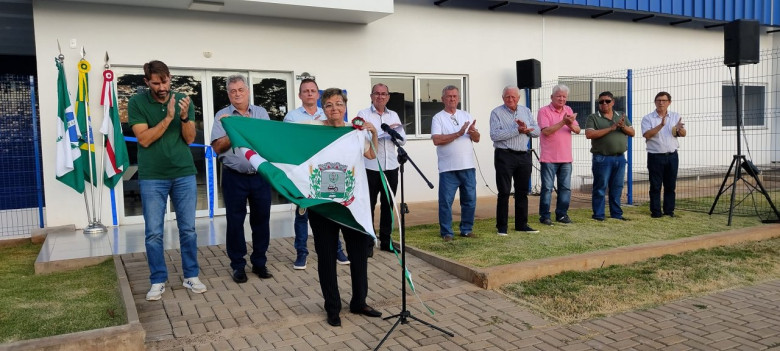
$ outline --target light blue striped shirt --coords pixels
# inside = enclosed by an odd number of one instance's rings
[[[526,107],[518,105],[516,111],[512,111],[506,105],[502,105],[492,110],[490,117],[490,135],[494,148],[507,149],[518,151],[527,151],[529,139],[539,137],[540,129],[537,123],[531,114],[531,111]],[[524,122],[529,129],[534,129],[528,134],[521,134],[518,130],[518,126],[515,120],[520,120]]]

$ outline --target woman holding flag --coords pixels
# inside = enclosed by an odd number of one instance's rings
[[[341,321],[339,315],[341,308],[341,300],[338,289],[336,269],[336,255],[339,230],[342,232],[351,263],[350,268],[352,287],[352,298],[350,304],[350,311],[357,314],[361,314],[371,317],[381,317],[382,314],[366,304],[366,299],[368,287],[367,278],[367,250],[365,234],[331,220],[312,210],[309,215],[316,251],[318,255],[318,272],[327,314],[327,322],[332,326],[341,326]],[[340,88],[330,88],[324,91],[321,101],[327,120],[323,121],[313,121],[327,126],[342,127],[346,126],[344,119],[347,99]],[[367,122],[362,125],[362,129],[370,132],[372,145],[377,145],[377,132],[375,126]],[[362,153],[368,160],[376,157],[373,148],[366,142]],[[342,150],[347,153],[353,150]]]

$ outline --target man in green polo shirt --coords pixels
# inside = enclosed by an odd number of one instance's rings
[[[605,195],[608,187],[610,217],[619,220],[625,220],[620,204],[625,173],[626,161],[624,154],[627,149],[627,138],[634,136],[635,132],[625,114],[621,114],[613,110],[615,102],[612,92],[606,91],[599,94],[598,100],[598,111],[587,118],[585,133],[586,138],[591,140],[592,166],[593,178],[592,201],[593,219],[600,221],[605,220]]]
[[[183,286],[195,293],[204,293],[208,288],[198,279],[199,269],[197,258],[197,235],[195,231],[195,219],[197,192],[195,174],[197,173],[189,146],[195,139],[195,124],[190,118],[196,116],[189,97],[183,94],[170,92],[171,75],[166,64],[157,60],[144,64],[144,80],[149,89],[134,96],[128,101],[128,121],[138,141],[138,166],[139,182],[145,226],[145,244],[150,273],[151,287],[145,298],[150,301],[160,300],[168,277],[163,250],[164,220],[169,195],[176,214],[184,277]]]

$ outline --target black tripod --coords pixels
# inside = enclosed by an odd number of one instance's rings
[[[374,350],[378,350],[399,324],[408,324],[410,319],[414,320],[450,336],[454,338],[454,334],[432,324],[413,316],[407,308],[407,299],[405,279],[407,270],[405,257],[406,253],[405,238],[406,234],[405,229],[405,214],[409,212],[404,199],[404,165],[407,160],[411,163],[430,188],[435,187],[425,176],[395,139],[392,135],[391,139],[397,148],[398,156],[398,160],[400,164],[400,184],[401,204],[400,208],[401,228],[401,233],[400,244],[402,249],[401,254],[401,263],[402,307],[400,313],[387,317],[383,318],[383,321],[397,317],[398,319],[379,343]]]
[[[740,129],[742,124],[740,79],[740,66],[738,62],[736,65],[736,121],[737,127],[736,131],[737,137],[737,154],[733,155],[733,159],[717,194],[708,215],[712,214],[721,195],[731,187],[731,193],[728,220],[727,225],[731,226],[733,211],[735,206],[734,204],[737,182],[741,180],[749,187],[751,193],[757,190],[764,196],[774,212],[775,216],[779,219],[773,220],[765,220],[764,223],[773,222],[777,222],[780,218],[780,214],[771,199],[768,193],[760,180],[757,176],[757,169],[746,158],[741,152],[741,133]],[[755,185],[748,182],[743,178],[743,167],[746,172],[755,181]],[[732,168],[734,171],[734,175],[733,182],[728,186],[725,185],[731,175]]]

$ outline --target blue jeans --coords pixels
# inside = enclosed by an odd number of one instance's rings
[[[198,277],[199,273],[199,267],[197,259],[197,235],[195,231],[195,218],[197,195],[196,177],[192,175],[173,179],[151,180],[139,180],[140,193],[142,202],[142,208],[145,225],[145,242],[147,258],[150,271],[150,280],[152,284],[166,282],[168,277],[164,254],[163,238],[164,234],[164,219],[169,195],[176,215],[184,278]]]
[[[299,254],[308,255],[307,243],[308,237],[308,211],[304,212],[301,216],[300,212],[300,208],[296,205],[295,211],[294,228],[295,236],[294,243],[294,247],[298,255]]]
[[[452,228],[452,212],[451,208],[453,203],[456,191],[460,191],[461,218],[460,227],[460,234],[471,233],[473,227],[476,204],[476,185],[475,168],[445,172],[439,173],[439,211],[440,233],[442,237],[450,236],[454,236]]]
[[[295,236],[294,241],[294,247],[297,253],[307,256],[309,252],[307,248],[308,232],[309,229],[308,224],[308,210],[303,213],[303,215],[300,214],[300,209],[297,205],[295,210],[294,229]],[[343,251],[343,248],[341,240],[337,240],[337,252]]]
[[[592,201],[593,219],[605,219],[605,195],[608,187],[610,217],[619,219],[623,217],[623,213],[620,204],[625,173],[626,161],[624,155],[614,156],[608,156],[593,154],[592,161],[593,182]]]
[[[679,161],[677,152],[668,154],[660,154],[648,153],[648,159],[647,157],[649,175],[650,187],[649,193],[651,214],[657,217],[662,215],[673,215],[675,207],[676,182],[678,171],[678,165]],[[661,188],[663,184],[663,213],[661,203]]]
[[[546,219],[550,219],[550,214],[551,197],[554,183],[557,176],[557,199],[555,213],[555,220],[566,216],[569,208],[571,196],[571,183],[572,163],[541,163],[541,190],[539,207],[540,221],[544,221]]]

